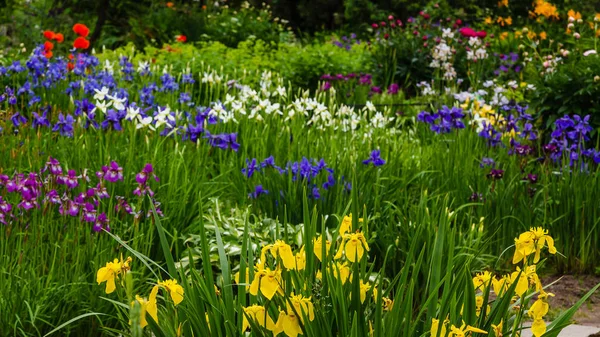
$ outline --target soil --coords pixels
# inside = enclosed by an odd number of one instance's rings
[[[584,275],[566,275],[561,277],[557,276],[543,277],[542,284],[548,284],[558,280],[554,285],[548,287],[547,291],[555,294],[555,297],[550,297],[549,302],[551,309],[557,309],[557,312],[567,309],[573,305],[592,288],[600,283],[600,276]],[[576,324],[600,327],[600,288],[583,304],[573,318]]]

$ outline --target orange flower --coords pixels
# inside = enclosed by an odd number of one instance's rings
[[[73,44],[74,48],[79,49],[88,49],[90,44],[89,41],[85,39],[86,38],[79,36],[81,37],[76,38]]]
[[[54,39],[55,35],[56,34],[52,31],[47,30],[43,32],[44,39],[45,38],[49,40]]]
[[[47,40],[44,44],[44,48],[45,52],[51,51],[54,47],[54,44],[52,42],[48,41]]]
[[[177,42],[181,42],[183,43],[187,41],[187,37],[184,35],[178,35],[176,36],[176,40]]]
[[[166,5],[166,7],[171,8],[175,5],[174,4],[173,2],[167,2]]]
[[[580,12],[576,12],[572,9],[568,11],[568,18],[573,18],[574,20],[578,20],[582,18],[581,14]]]
[[[547,33],[544,31],[540,33],[539,33],[538,37],[539,36],[541,40],[546,40],[547,38]]]
[[[78,35],[83,38],[87,37],[89,33],[89,29],[86,25],[79,23],[78,23],[73,26],[73,31]]]
[[[67,64],[67,69],[68,71],[72,71],[74,68],[74,64],[70,62],[68,63]]]
[[[202,7],[202,10],[206,10],[207,8],[207,6],[206,5],[202,5],[201,9]]]
[[[62,43],[64,41],[64,37],[62,33],[58,33],[54,35],[52,39],[56,41],[58,43]]]
[[[45,50],[44,56],[48,59],[52,58],[53,54],[54,53],[50,50],[46,51]]]

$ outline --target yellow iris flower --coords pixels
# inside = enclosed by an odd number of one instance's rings
[[[360,284],[360,297],[361,303],[365,303],[364,302],[366,298],[366,293],[371,289],[371,285],[368,283],[364,283],[361,279]]]
[[[314,253],[321,263],[323,261],[322,250],[322,241],[323,241],[321,236],[317,237],[319,238],[313,239],[313,249]],[[330,241],[326,240],[326,246],[325,248],[326,254],[329,254],[331,243]]]
[[[286,269],[290,270],[295,268],[296,263],[295,262],[295,258],[290,245],[286,244],[283,240],[277,240],[272,246],[271,244],[269,249],[271,253],[275,258],[280,257]]]
[[[528,314],[533,320],[531,328],[532,332],[535,337],[539,337],[543,335],[546,331],[546,325],[543,320],[543,316],[547,314],[549,310],[549,305],[547,301],[547,298],[554,295],[550,293],[546,293],[545,291],[541,290],[537,300],[533,304],[528,311]]]
[[[171,297],[175,305],[178,305],[183,300],[184,294],[184,290],[182,286],[177,283],[177,280],[171,279],[172,280],[160,281],[159,280],[158,285],[165,288],[167,290]]]
[[[439,324],[439,320],[437,319],[432,319],[432,322],[430,331],[431,337],[438,337]],[[439,336],[441,337],[445,337],[446,335],[446,322],[443,322]]]
[[[466,337],[468,332],[473,332],[478,333],[487,334],[487,332],[483,330],[465,324],[467,323],[463,322],[460,328],[458,328],[452,324],[450,334],[447,336],[452,337]]]
[[[343,237],[346,233],[350,233],[353,231],[352,226],[352,214],[348,214],[350,215],[344,217],[341,224],[340,223],[339,234]],[[363,223],[363,218],[359,218],[359,223]]]
[[[243,320],[243,325],[242,332],[246,331],[250,325],[247,316],[254,320],[255,323],[271,331],[275,331],[275,323],[266,311],[265,306],[253,305],[249,307],[244,307],[243,309],[245,313]]]
[[[484,288],[490,285],[490,281],[493,277],[493,273],[492,275],[489,271],[485,271],[482,273],[477,273],[475,277],[473,277],[473,280],[474,288],[477,289],[481,288],[483,285],[483,289]]]
[[[350,266],[346,262],[342,264],[343,263],[336,262],[333,266],[329,267],[332,269],[333,275],[336,279],[338,279],[343,283],[341,284],[345,284],[349,277],[351,272],[350,270]]]
[[[299,323],[299,318],[292,312],[288,312],[280,311],[278,319],[274,330],[272,335],[276,336],[282,332],[284,332],[287,336],[292,337],[296,337],[300,334],[302,334],[302,330]]]
[[[304,248],[304,246],[302,246],[302,247],[298,253],[296,253],[295,258],[295,269],[299,271],[304,270],[306,265],[306,254]]]
[[[360,260],[364,254],[365,250],[369,251],[369,247],[364,236],[361,232],[350,234],[345,234],[343,240],[335,257],[337,259],[341,258],[344,251],[347,259],[351,262],[355,262]]]
[[[294,293],[290,293],[290,301],[293,306],[293,310],[289,302],[287,305],[287,309],[288,313],[294,311],[299,314],[302,321],[303,321],[303,315],[309,318],[309,322],[314,320],[314,307],[311,301],[311,297],[306,298],[301,295],[294,295]]]
[[[97,271],[96,278],[97,283],[100,284],[106,281],[106,287],[105,291],[107,295],[111,293],[116,289],[115,278],[121,273],[126,273],[130,268],[131,257],[128,257],[125,261],[116,259],[112,262],[107,262],[105,266],[101,268]]]
[[[136,294],[136,300],[139,304],[141,308],[140,321],[140,326],[143,328],[148,325],[146,318],[146,312],[154,319],[154,321],[158,323],[157,306],[157,302],[156,298],[157,296],[158,288],[156,285],[152,290],[148,299],[147,300]],[[131,304],[134,305],[134,303]]]
[[[556,254],[557,251],[554,245],[554,241],[552,237],[548,235],[548,231],[540,227],[535,228],[531,228],[530,231],[522,233],[519,237],[515,239],[515,243],[516,249],[513,258],[513,265],[523,260],[528,256],[535,252],[535,255],[533,263],[537,263],[540,259],[540,253],[542,248],[548,245],[548,251],[552,254]]]
[[[491,324],[493,325],[491,325],[495,335],[495,337],[503,337],[503,322],[502,319],[498,325]]]
[[[252,295],[257,296],[259,291],[266,297],[270,300],[280,288],[281,274],[281,270],[277,269],[272,271],[268,268],[263,269],[259,268],[255,274],[249,290]]]

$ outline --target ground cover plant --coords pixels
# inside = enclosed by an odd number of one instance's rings
[[[573,306],[554,312],[552,286],[544,277],[575,273],[592,274],[599,272],[598,171],[600,162],[594,94],[600,81],[596,48],[596,17],[536,0],[530,18],[509,18],[512,8],[501,2],[488,15],[447,17],[443,4],[431,5],[409,19],[390,13],[354,34],[341,33],[307,42],[291,38],[233,36],[211,28],[214,34],[190,39],[180,31],[164,46],[93,48],[92,30],[82,23],[38,31],[36,44],[0,60],[0,76],[0,335],[153,336],[380,336],[385,332],[400,336],[517,336],[527,327],[537,336],[557,336],[599,286],[592,286]],[[242,28],[255,10],[244,4],[238,15],[235,8],[208,9],[220,18],[240,18]],[[177,3],[160,7],[176,19],[188,6]]]

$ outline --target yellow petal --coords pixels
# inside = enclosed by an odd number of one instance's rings
[[[543,335],[546,331],[546,325],[542,319],[537,319],[532,322],[531,330],[532,332],[535,337],[539,337]]]
[[[110,269],[107,267],[101,267],[97,272],[97,283],[99,284],[108,280],[109,279],[109,275],[112,273]]]
[[[268,276],[263,277],[260,283],[260,289],[262,294],[270,300],[272,298],[279,288],[279,283],[275,276],[270,275],[266,275]]]
[[[554,254],[558,253],[557,252],[557,249],[555,247],[553,238],[548,235],[546,238],[549,250],[549,253]]]
[[[114,277],[107,279],[106,290],[105,289],[106,294],[108,294],[113,293],[116,288],[115,282],[115,278]]]
[[[469,325],[467,325],[466,330],[467,331],[469,331],[477,333],[487,334],[487,332],[483,330],[479,329],[475,327],[473,327]]]

